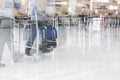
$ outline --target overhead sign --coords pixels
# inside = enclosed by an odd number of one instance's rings
[[[54,4],[63,5],[67,5],[67,2],[50,2],[50,4]]]
[[[93,2],[104,2],[108,3],[110,1],[108,0],[93,0]]]
[[[55,5],[56,6],[67,5],[67,2],[62,2],[62,0],[46,0],[46,5],[49,6],[54,6]]]
[[[118,8],[118,6],[116,6],[110,5],[109,8],[111,10],[117,10]]]

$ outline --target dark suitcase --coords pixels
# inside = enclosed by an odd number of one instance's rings
[[[50,24],[47,28],[47,29],[41,26],[40,28],[42,36],[42,44],[40,45],[40,49],[42,52],[43,53],[52,51],[57,45],[56,38],[57,40],[57,32],[56,28],[51,25]]]

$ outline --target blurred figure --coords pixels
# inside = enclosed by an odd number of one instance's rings
[[[118,13],[119,15],[118,11],[115,11],[114,16],[115,14],[115,27],[117,27],[118,23],[117,24],[118,20]]]
[[[43,12],[41,12],[37,11],[36,7],[33,7],[31,12],[30,13],[31,21],[37,21],[36,20],[36,16],[35,18],[36,14],[35,16],[35,9],[37,12],[38,24],[35,23],[35,22],[30,26],[30,29],[28,39],[26,45],[26,47],[25,52],[27,56],[31,56],[32,54],[30,52],[31,49],[37,34],[36,29],[36,25],[38,25],[39,31],[41,31],[39,30],[45,26],[48,27],[48,25],[52,25],[52,20],[49,20],[47,15]]]
[[[2,57],[5,43],[7,43],[8,46],[11,50],[11,32],[12,20],[7,18],[5,19],[2,18],[1,24],[0,27],[0,35],[1,33],[0,38],[0,67],[6,67],[4,66],[6,65],[1,62],[2,61]],[[5,24],[7,23],[11,23],[9,25]]]

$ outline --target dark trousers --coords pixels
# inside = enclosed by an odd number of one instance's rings
[[[28,36],[27,43],[26,44],[27,48],[31,50],[32,47],[37,34],[36,28],[36,24],[32,24],[29,28]],[[38,26],[39,30],[40,33],[40,27],[42,26]]]

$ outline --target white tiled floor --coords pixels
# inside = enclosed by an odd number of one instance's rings
[[[0,68],[0,80],[120,80],[120,75],[119,77],[120,71],[120,28],[113,28],[107,29],[103,31],[98,32],[94,31],[86,32],[80,28],[76,27],[66,27],[62,28],[59,28],[58,34],[59,33],[58,43],[58,47],[52,52],[48,54],[42,55],[40,55],[40,60],[39,62],[35,62],[33,59],[33,57],[25,57],[19,62],[12,64],[14,65],[9,65],[4,68]]]

